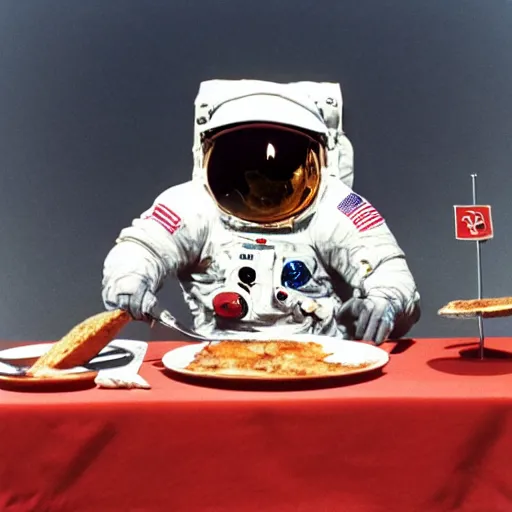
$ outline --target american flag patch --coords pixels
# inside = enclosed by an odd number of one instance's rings
[[[384,219],[374,207],[370,203],[354,193],[350,193],[337,207],[339,211],[348,217],[359,231],[363,232],[376,227],[384,223]]]
[[[169,232],[169,233],[174,234],[181,226],[181,217],[166,206],[160,203],[154,206],[150,214],[145,218],[151,219],[157,222]]]

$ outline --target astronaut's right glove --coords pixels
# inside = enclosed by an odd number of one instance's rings
[[[394,306],[389,300],[378,297],[372,297],[370,298],[353,298],[347,301],[342,307],[337,315],[340,321],[345,322],[350,319],[355,322],[355,328],[354,339],[368,341],[372,341],[379,345],[388,338],[394,328],[396,317],[396,312]]]
[[[102,295],[103,301],[106,309],[110,310],[119,308],[125,310],[136,320],[148,320],[151,318],[153,309],[157,306],[158,301],[155,295],[155,289],[146,277],[138,274],[129,274],[104,280],[103,284]]]

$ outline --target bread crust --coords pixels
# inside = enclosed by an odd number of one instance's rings
[[[437,311],[440,316],[464,318],[473,318],[479,316],[486,318],[501,317],[512,316],[512,297],[498,297],[496,298],[468,299],[461,299],[452,301],[447,304]]]
[[[27,372],[27,376],[42,376],[54,374],[56,370],[68,369],[85,364],[97,355],[119,332],[131,320],[131,316],[126,312],[118,309],[116,310],[103,312],[90,317],[80,323],[73,328],[59,341],[52,346],[49,351],[40,357]]]

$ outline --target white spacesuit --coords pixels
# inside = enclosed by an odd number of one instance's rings
[[[372,340],[379,343],[389,336],[403,336],[419,318],[419,295],[402,251],[381,216],[369,202],[351,189],[353,177],[353,148],[342,130],[342,98],[339,84],[304,82],[282,84],[250,80],[211,80],[202,83],[196,101],[193,180],[165,190],[147,211],[121,232],[116,244],[105,260],[103,283],[103,300],[108,309],[122,307],[138,319],[148,318],[157,301],[156,294],[168,276],[178,278],[192,314],[196,331],[203,335],[234,334],[243,331],[271,332],[278,326],[280,334],[313,333],[348,339]],[[342,288],[334,290],[337,281]]]

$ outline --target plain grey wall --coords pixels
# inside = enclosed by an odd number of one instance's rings
[[[0,340],[54,340],[75,323],[101,309],[100,286],[102,263],[120,229],[141,213],[163,189],[189,178],[192,164],[193,104],[200,80],[212,78],[254,78],[278,81],[309,80],[340,81],[344,96],[346,129],[356,151],[356,188],[381,210],[405,251],[422,293],[424,315],[412,335],[426,337],[476,335],[476,323],[438,319],[436,309],[451,299],[476,296],[475,244],[454,241],[452,205],[471,201],[470,173],[478,173],[480,200],[493,205],[496,238],[482,247],[486,295],[512,295],[512,207],[510,203],[512,147],[512,3],[507,0],[431,0],[417,3],[409,0],[260,0],[256,2],[193,0],[186,2],[135,0],[0,0]],[[163,295],[167,306],[179,316],[188,318],[176,287],[168,287]],[[486,322],[487,334],[508,336],[512,328],[512,319]],[[136,326],[129,335],[150,337],[146,326]],[[157,331],[150,336],[173,338],[172,333]]]

